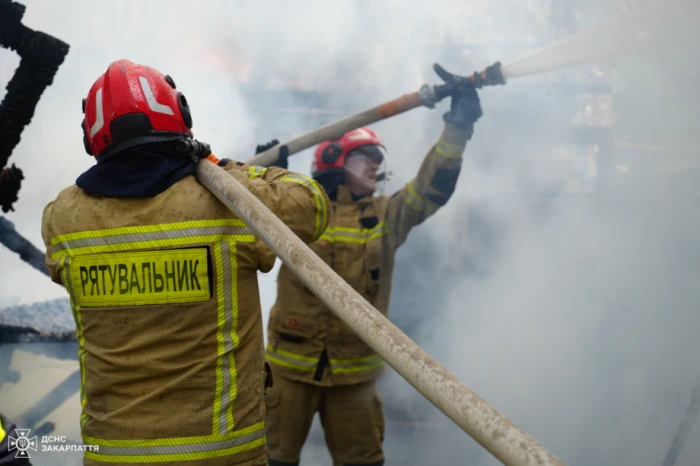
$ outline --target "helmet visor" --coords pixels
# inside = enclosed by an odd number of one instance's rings
[[[363,146],[352,151],[347,155],[345,160],[346,184],[354,194],[363,196],[370,195],[378,190],[379,185],[383,186],[387,178],[387,161],[385,149],[380,146],[376,145],[370,146]]]

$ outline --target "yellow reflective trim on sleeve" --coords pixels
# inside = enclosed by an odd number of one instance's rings
[[[265,445],[266,441],[264,423],[261,422],[235,432],[205,436],[146,440],[106,440],[83,436],[83,442],[87,445],[97,446],[97,452],[91,451],[85,451],[85,458],[96,461],[111,463],[151,463],[199,460],[233,455]]]
[[[266,355],[269,362],[282,366],[307,372],[311,372],[314,371],[320,359],[297,355],[293,353],[278,349],[276,349],[269,344],[266,349]]]
[[[440,155],[447,158],[457,159],[461,159],[465,149],[465,145],[457,145],[452,143],[445,140],[441,137],[435,147],[435,151]]]
[[[311,242],[318,240],[324,232],[328,216],[328,206],[326,201],[317,182],[311,178],[302,175],[294,174],[282,176],[281,181],[291,181],[305,186],[312,192],[317,206],[315,224],[315,232]]]
[[[205,248],[119,253],[75,256],[70,262],[70,274],[73,279],[72,292],[77,305],[81,307],[92,307],[139,306],[157,304],[175,304],[205,301],[210,299],[207,252]]]
[[[254,179],[258,177],[262,176],[266,173],[267,169],[267,167],[256,166],[252,166],[247,169],[245,173],[248,178],[250,179]]]
[[[417,211],[422,211],[424,206],[424,202],[421,196],[418,195],[413,186],[413,182],[412,181],[407,184],[408,195],[406,199],[406,202],[408,206]]]
[[[0,441],[3,441],[6,435],[6,430],[5,432],[4,428],[1,418],[0,420]]]
[[[417,193],[413,185],[413,180],[406,185],[408,191],[408,195],[406,199],[406,204],[411,208],[416,211],[421,212],[425,211],[426,215],[431,215],[437,211],[439,207],[438,205],[431,201],[426,199]]]
[[[411,198],[407,198],[406,200],[406,204],[412,209],[416,211],[420,212],[423,210],[418,206],[417,206]]]

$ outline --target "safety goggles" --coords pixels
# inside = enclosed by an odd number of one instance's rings
[[[386,158],[386,153],[383,147],[376,145],[368,145],[366,146],[362,146],[349,152],[346,157],[346,164],[349,159],[360,156],[364,156],[370,161],[377,165],[381,165]]]
[[[345,170],[354,176],[363,185],[372,190],[383,194],[387,180],[391,179],[391,174],[388,170],[386,152],[381,146],[364,146],[350,152],[345,160]]]

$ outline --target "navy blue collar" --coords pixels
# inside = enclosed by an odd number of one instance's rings
[[[99,162],[78,177],[76,181],[77,186],[90,194],[111,197],[153,197],[161,193],[186,176],[195,174],[196,163],[187,157],[177,153],[172,149],[172,145],[167,143],[158,143],[136,147],[115,155],[103,162]]]

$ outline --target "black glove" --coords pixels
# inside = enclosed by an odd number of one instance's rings
[[[273,165],[281,168],[288,169],[288,157],[289,153],[286,145],[279,148],[279,154],[277,162]],[[260,145],[256,146],[256,155],[266,151],[279,144],[279,142],[276,138],[266,144]]]
[[[14,202],[18,201],[18,193],[21,188],[21,182],[24,178],[22,170],[16,167],[14,162],[11,167],[0,170],[0,204],[3,212],[14,211],[13,204]]]
[[[439,76],[452,88],[450,93],[451,97],[451,110],[443,115],[443,120],[450,125],[467,130],[473,129],[473,125],[483,114],[480,104],[480,101],[475,87],[467,78],[451,74],[436,63],[433,68]]]

